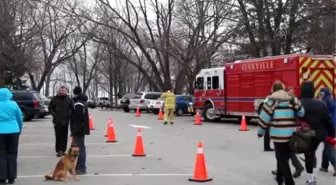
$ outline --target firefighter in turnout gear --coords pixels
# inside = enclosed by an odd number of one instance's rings
[[[176,98],[174,93],[169,90],[168,91],[162,94],[161,97],[164,101],[164,125],[166,125],[169,121],[171,125],[172,124],[174,123],[174,115],[176,102]]]

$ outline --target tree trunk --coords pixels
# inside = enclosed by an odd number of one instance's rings
[[[50,92],[50,82],[52,73],[49,73],[46,79],[45,86],[45,96],[48,97]]]

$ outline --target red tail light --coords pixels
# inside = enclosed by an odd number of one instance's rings
[[[144,103],[144,100],[142,99],[141,98],[140,103]]]
[[[38,101],[34,101],[33,103],[33,107],[36,108],[40,107],[39,106],[39,102]]]

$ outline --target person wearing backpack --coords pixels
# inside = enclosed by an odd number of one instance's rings
[[[332,145],[326,141],[324,141],[324,147],[322,155],[322,161],[320,171],[324,172],[328,172],[329,162],[333,166],[334,170],[334,172],[333,176],[336,176],[336,163],[335,150],[334,150]],[[329,112],[330,116],[331,116],[334,128],[336,127],[336,116],[335,101],[332,97],[331,91],[327,88],[322,88],[320,91],[320,99],[327,105]]]
[[[262,137],[265,133],[265,130],[269,128],[271,140],[273,141],[275,150],[275,154],[277,162],[277,169],[276,180],[278,185],[282,185],[285,182],[286,185],[295,185],[294,181],[289,164],[289,160],[292,153],[291,152],[289,146],[289,141],[293,135],[297,125],[296,118],[304,115],[304,110],[300,102],[296,97],[289,95],[285,88],[284,84],[280,81],[275,81],[272,86],[272,94],[268,97],[261,110],[258,121],[258,138]]]
[[[292,164],[295,168],[295,172],[293,173],[293,177],[296,178],[300,177],[303,171],[304,171],[304,167],[303,166],[299,160],[296,154],[297,153],[291,153],[290,159],[292,163]],[[293,89],[293,87],[289,87],[287,90],[287,91],[291,96],[295,97],[294,87]],[[274,170],[272,171],[271,171],[274,176],[275,174],[276,176],[277,172],[278,171]]]
[[[327,131],[327,136],[335,137],[335,129],[333,126],[331,118],[328,112],[328,108],[327,108],[326,104],[319,100],[315,99],[315,92],[314,83],[310,81],[306,81],[301,85],[300,94],[301,95],[300,99],[301,103],[305,110],[305,115],[299,120],[308,124],[310,129],[311,129],[315,132],[315,136],[311,139],[308,151],[304,153],[305,159],[305,163],[306,171],[308,175],[307,184],[310,185],[316,185],[316,178],[313,172],[313,168],[316,167],[316,158],[315,154],[319,144],[325,140],[326,136],[325,132]]]
[[[77,175],[81,175],[86,174],[87,167],[86,166],[86,154],[85,139],[85,135],[89,135],[90,133],[88,108],[86,103],[88,99],[88,98],[82,91],[81,87],[75,87],[73,91],[74,95],[73,99],[74,103],[74,108],[72,114],[72,118],[70,124],[71,135],[73,138],[74,145],[75,145],[80,148],[79,156],[77,161],[76,172]]]

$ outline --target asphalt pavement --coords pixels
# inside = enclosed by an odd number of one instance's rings
[[[225,123],[204,123],[199,126],[192,125],[194,118],[190,116],[177,117],[174,125],[163,125],[161,121],[157,120],[157,115],[142,112],[141,117],[136,117],[134,112],[127,113],[117,110],[105,110],[95,109],[89,111],[92,115],[95,130],[91,131],[91,135],[86,138],[88,175],[80,176],[80,180],[74,180],[70,177],[69,183],[77,185],[170,185],[184,185],[199,184],[195,182],[189,182],[188,178],[193,176],[198,141],[203,141],[208,175],[213,181],[205,183],[211,185],[269,185],[276,184],[270,171],[275,169],[275,159],[274,152],[263,152],[263,140],[257,138],[256,126],[249,126],[249,131],[239,132],[239,124]],[[19,147],[18,178],[16,184],[25,185],[56,184],[61,182],[46,182],[42,176],[46,173],[51,173],[59,159],[55,156],[54,147],[54,132],[52,126],[51,119],[47,117],[46,119],[39,119],[24,123],[24,128],[21,135]],[[132,157],[136,136],[136,127],[143,127],[143,138],[146,157]],[[117,143],[106,143],[105,134],[109,116],[113,119]],[[318,184],[329,185],[335,183],[335,177],[331,176],[333,172],[325,173],[317,171]],[[307,176],[304,172],[301,177],[296,180],[297,185],[304,185]],[[320,164],[322,144],[317,154]]]

